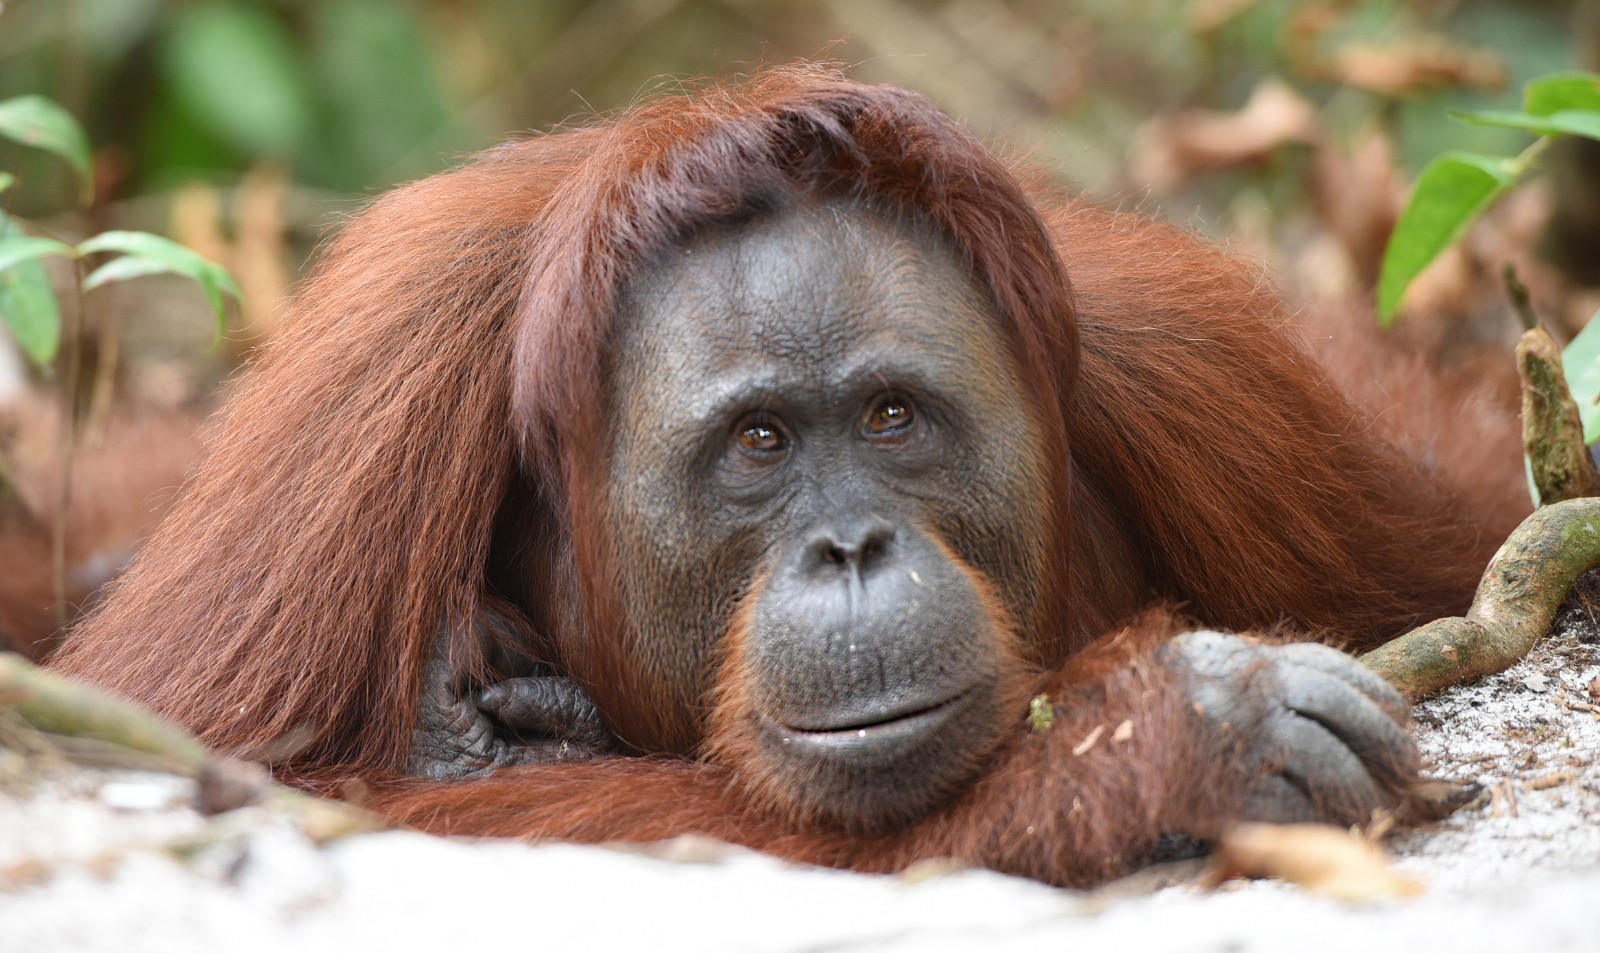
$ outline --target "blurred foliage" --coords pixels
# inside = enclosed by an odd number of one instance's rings
[[[40,262],[47,258],[86,259],[116,255],[90,271],[78,270],[80,295],[108,285],[158,274],[177,275],[198,282],[210,304],[221,334],[227,333],[226,294],[240,300],[241,291],[229,272],[180,244],[146,232],[111,230],[94,235],[74,246],[50,237],[29,235],[4,212],[0,210],[0,320],[29,359],[45,370],[56,360],[63,331],[53,281]],[[30,95],[0,101],[0,137],[64,159],[88,185],[92,155],[86,134],[70,115],[46,97]],[[15,184],[15,177],[0,172],[0,194]],[[83,202],[93,201],[91,191],[83,189]]]
[[[288,283],[331,223],[369,195],[449,166],[509,135],[587,120],[690,77],[727,75],[807,56],[843,61],[858,79],[898,83],[924,92],[985,137],[1025,154],[1102,198],[1202,224],[1256,254],[1277,246],[1296,256],[1293,223],[1315,217],[1344,241],[1349,261],[1326,286],[1370,291],[1392,211],[1385,203],[1425,161],[1450,149],[1504,155],[1524,140],[1517,130],[1451,122],[1452,108],[1515,109],[1518,88],[1533,76],[1594,64],[1600,0],[464,0],[0,0],[0,99],[39,94],[59,102],[85,126],[93,143],[93,204],[67,220],[77,184],[69,166],[0,141],[0,169],[23,183],[0,197],[0,209],[72,239],[110,228],[166,232],[239,276],[246,304],[224,359],[231,361],[272,328]]]
[[[1513,155],[1527,135],[1513,128],[1451,122],[1451,109],[1516,110],[1518,88],[1537,75],[1600,67],[1600,0],[0,0],[0,99],[18,143],[1,137],[0,309],[15,334],[0,333],[0,431],[11,402],[47,391],[62,412],[53,462],[55,501],[23,506],[37,526],[49,515],[57,625],[67,618],[67,534],[78,432],[84,434],[85,472],[110,467],[90,452],[118,418],[152,410],[180,422],[205,409],[251,346],[273,335],[293,279],[340,216],[383,189],[448,167],[507,136],[587,120],[693,77],[731,75],[799,58],[832,58],[861,80],[916,88],[1004,151],[1026,156],[1104,200],[1204,226],[1271,267],[1293,296],[1349,317],[1370,305],[1384,247],[1416,169],[1443,152]],[[1545,314],[1569,337],[1596,308],[1528,257],[1553,219],[1568,275],[1586,263],[1600,280],[1600,157],[1575,153],[1545,180],[1560,183],[1560,203],[1520,188],[1499,198],[1479,226],[1410,283],[1406,306],[1431,319],[1401,321],[1394,332],[1441,364],[1472,359],[1449,341],[1475,338],[1502,368],[1508,308],[1496,275],[1512,259]],[[0,497],[22,446],[0,432]],[[50,418],[17,402],[23,427],[48,433]],[[224,346],[209,348],[226,297],[233,298]],[[38,107],[56,102],[77,122],[64,125]],[[141,448],[160,463],[164,447]]]
[[[1600,73],[1562,73],[1540,78],[1526,85],[1522,111],[1475,111],[1452,113],[1453,117],[1469,124],[1520,130],[1536,137],[1514,157],[1500,157],[1457,151],[1438,156],[1420,171],[1407,205],[1399,217],[1386,249],[1378,289],[1379,318],[1386,327],[1393,322],[1406,288],[1447,247],[1460,239],[1488,205],[1518,183],[1557,136],[1571,135],[1600,140]]]
[[[1292,295],[1351,315],[1371,304],[1383,250],[1416,170],[1442,152],[1512,155],[1527,139],[1519,129],[1451,122],[1452,109],[1516,110],[1518,89],[1537,75],[1600,67],[1600,0],[0,0],[0,102],[21,102],[28,144],[0,140],[0,236],[20,260],[0,273],[0,309],[20,321],[30,357],[83,363],[85,386],[70,369],[55,382],[69,409],[87,407],[93,433],[115,407],[203,407],[251,346],[273,334],[290,285],[330,226],[372,194],[448,167],[508,136],[588,120],[691,77],[732,75],[803,57],[838,60],[859,79],[919,89],[1004,151],[1028,156],[1101,199],[1204,226],[1270,266]],[[1477,228],[1411,281],[1406,305],[1435,320],[1400,322],[1418,352],[1465,363],[1445,338],[1477,338],[1498,358],[1508,310],[1497,275],[1511,259],[1563,336],[1570,336],[1597,307],[1562,284],[1586,265],[1600,278],[1600,155],[1575,152],[1545,180],[1559,184],[1560,203],[1522,189],[1500,197]],[[53,134],[25,111],[42,98],[65,107],[94,145],[86,165],[36,148]],[[0,403],[42,380],[0,340]],[[1561,233],[1562,275],[1527,260],[1545,230]],[[129,256],[104,265],[87,309],[82,254],[111,251]],[[208,349],[224,290],[232,295],[238,284],[225,347]],[[166,233],[179,245],[128,238],[130,230]],[[171,273],[199,279],[208,299],[199,296]],[[61,467],[71,468],[71,426]]]
[[[1570,4],[1551,2],[1191,0],[540,0],[7,0],[0,15],[0,98],[38,92],[67,104],[102,146],[97,171],[104,196],[111,197],[165,190],[197,177],[229,183],[262,158],[283,164],[297,183],[329,192],[366,194],[438,169],[506,134],[621,106],[660,83],[651,77],[709,75],[818,53],[856,64],[856,75],[919,87],[986,134],[1000,133],[1059,162],[1072,178],[1094,189],[1117,189],[1124,148],[1143,119],[1181,107],[1236,108],[1269,75],[1285,76],[1348,131],[1382,110],[1394,111],[1403,156],[1415,166],[1446,147],[1495,150],[1509,141],[1504,130],[1459,128],[1445,120],[1447,108],[1466,104],[1459,86],[1504,83],[1508,90],[1571,61]],[[1404,65],[1385,67],[1386,48],[1435,46],[1440,83],[1407,83]],[[10,151],[0,153],[0,167],[65,180]],[[54,198],[35,187],[28,198],[48,206]],[[1450,61],[1481,47],[1476,63]]]

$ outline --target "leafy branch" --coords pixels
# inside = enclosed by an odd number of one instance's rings
[[[1453,112],[1452,117],[1469,124],[1517,129],[1535,135],[1535,140],[1514,157],[1497,157],[1465,152],[1451,152],[1434,159],[1419,174],[1412,195],[1399,218],[1385,250],[1378,286],[1378,308],[1381,325],[1392,326],[1406,291],[1418,275],[1446,249],[1459,240],[1488,206],[1528,175],[1555,137],[1569,135],[1600,139],[1600,74],[1567,73],[1538,78],[1525,86],[1523,111]]]
[[[200,284],[215,314],[219,337],[226,329],[225,294],[239,300],[240,291],[229,272],[174,241],[141,231],[106,231],[73,245],[54,238],[27,234],[12,216],[0,210],[0,320],[8,327],[25,355],[39,368],[50,368],[59,353],[62,337],[62,311],[43,259],[59,256],[73,261],[79,321],[85,314],[84,301],[89,292],[110,283],[161,273],[179,274]],[[87,207],[93,200],[92,157],[86,133],[71,115],[46,97],[30,95],[0,101],[0,137],[54,154],[71,166],[80,181],[80,202]],[[72,396],[77,393],[81,348],[75,346],[70,350],[64,383],[69,408],[61,458],[61,479],[56,506],[58,511],[52,533],[52,560],[58,625],[66,624],[65,579],[66,524],[70,505],[71,472],[77,443],[77,415],[72,409]],[[16,184],[15,176],[0,172],[0,196]],[[86,272],[87,259],[108,254],[117,256]],[[113,367],[109,360],[102,361],[100,379],[111,385]]]
[[[98,267],[81,280],[79,291],[85,293],[107,284],[159,273],[170,273],[190,278],[202,287],[217,319],[220,334],[225,328],[225,294],[239,299],[240,291],[227,271],[176,242],[150,233],[109,230],[73,246],[51,238],[26,235],[12,217],[0,211],[0,319],[5,322],[30,360],[40,367],[48,366],[58,353],[61,335],[61,312],[42,259],[53,256],[78,259],[106,252],[121,256]],[[81,181],[81,201],[86,205],[92,201],[91,155],[87,137],[79,124],[62,108],[42,96],[23,96],[0,102],[0,136],[57,155],[71,166]],[[0,194],[16,182],[12,175],[0,173]]]

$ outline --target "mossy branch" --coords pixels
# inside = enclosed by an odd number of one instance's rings
[[[212,758],[208,750],[186,732],[134,706],[38,668],[18,654],[0,652],[0,705],[19,715],[26,724],[42,733],[94,740],[150,755],[177,773],[193,776]]]
[[[1489,563],[1467,616],[1446,618],[1426,624],[1363,656],[1361,660],[1414,699],[1474,678],[1502,671],[1521,660],[1549,629],[1559,607],[1580,574],[1600,564],[1600,499],[1588,497],[1543,506],[1523,521]]]
[[[317,842],[384,826],[378,818],[349,804],[316,798],[271,782],[264,770],[230,757],[215,755],[186,731],[134,705],[35,666],[18,654],[0,651],[0,712],[9,712],[42,736],[88,740],[122,751],[144,754],[143,766],[194,778],[199,784],[198,808],[204,813],[215,813],[257,803],[293,815],[303,831]]]
[[[1525,332],[1516,349],[1517,364],[1522,383],[1522,409],[1524,446],[1541,502],[1547,504],[1600,494],[1600,475],[1584,441],[1582,420],[1564,376],[1559,346],[1541,326]]]

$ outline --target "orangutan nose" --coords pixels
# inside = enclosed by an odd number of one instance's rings
[[[808,574],[851,570],[863,576],[888,558],[896,535],[895,526],[884,518],[871,513],[853,513],[825,521],[808,532],[802,551],[802,571]]]

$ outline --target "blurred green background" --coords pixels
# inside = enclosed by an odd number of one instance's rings
[[[245,304],[220,360],[191,374],[206,322],[171,315],[200,309],[191,292],[159,283],[105,303],[135,357],[188,354],[191,380],[165,403],[200,394],[273,327],[292,282],[342,216],[385,188],[444,168],[507,137],[589,120],[688,77],[732,75],[795,58],[824,57],[847,64],[855,77],[918,88],[1006,151],[1030,153],[1070,184],[1104,200],[1192,223],[1279,267],[1290,290],[1325,296],[1362,295],[1411,173],[1439,151],[1460,147],[1512,155],[1527,139],[1517,132],[1451,122],[1450,107],[1513,107],[1526,78],[1600,61],[1599,0],[574,0],[0,0],[0,98],[35,92],[59,101],[87,127],[94,149],[94,203],[76,208],[71,172],[53,156],[0,142],[0,168],[19,177],[4,207],[41,232],[74,239],[110,227],[167,233],[234,270],[245,289]],[[1319,250],[1316,239],[1332,234],[1341,244],[1336,255]]]
[[[1403,158],[1412,166],[1450,145],[1496,148],[1516,134],[1450,124],[1443,109],[1458,102],[1512,102],[1522,79],[1583,61],[1582,4],[1536,0],[1301,2],[1282,0],[419,0],[5,0],[0,8],[0,97],[41,92],[63,103],[85,123],[97,148],[98,198],[105,203],[158,195],[195,179],[227,186],[260,162],[277,164],[311,204],[299,210],[316,218],[315,205],[369,194],[439,169],[506,136],[615,109],[677,77],[729,74],[770,62],[822,55],[852,64],[859,79],[902,83],[927,93],[979,131],[1038,153],[1074,182],[1111,198],[1140,188],[1125,176],[1125,158],[1142,121],[1188,107],[1238,108],[1265,76],[1280,76],[1324,112],[1334,133],[1349,135],[1375,115],[1391,113]],[[0,145],[0,168],[18,171],[30,185],[14,201],[18,215],[40,215],[69,204],[66,171],[24,150]],[[1384,90],[1383,63],[1359,64],[1388,53],[1395,77]]]

